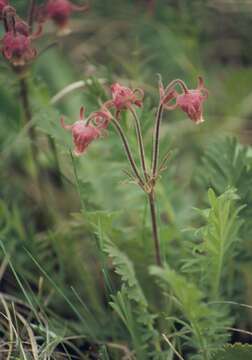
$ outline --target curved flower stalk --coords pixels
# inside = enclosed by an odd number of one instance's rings
[[[188,89],[185,83],[179,79],[173,80],[165,89],[160,76],[159,83],[159,87],[160,99],[155,121],[153,133],[152,165],[151,170],[147,170],[143,140],[140,122],[137,114],[135,110],[135,106],[139,107],[143,106],[143,98],[144,94],[142,89],[131,89],[116,83],[111,86],[112,98],[104,103],[99,111],[92,112],[85,123],[82,107],[80,114],[80,119],[72,125],[67,125],[61,120],[63,128],[72,131],[73,140],[75,147],[74,153],[78,156],[86,152],[87,147],[95,140],[101,137],[102,132],[108,129],[110,124],[114,126],[122,141],[124,149],[136,181],[148,197],[150,209],[153,239],[155,248],[156,261],[159,266],[162,266],[156,209],[155,190],[156,183],[159,176],[159,172],[164,169],[167,156],[162,161],[159,167],[160,128],[164,110],[174,110],[178,108],[187,114],[189,118],[196,124],[202,123],[203,115],[203,103],[206,99],[208,95],[208,91],[204,86],[203,79],[199,77],[198,85],[196,89]],[[140,159],[143,176],[137,166],[128,142],[126,134],[120,124],[120,116],[122,111],[130,111],[134,119],[139,149]]]
[[[139,147],[139,152],[141,163],[143,173],[146,181],[148,180],[148,174],[146,164],[145,150],[144,149],[142,133],[139,119],[134,109],[134,106],[141,107],[143,106],[144,91],[140,88],[131,89],[127,87],[123,86],[118,83],[111,85],[112,100],[108,101],[103,105],[108,108],[114,108],[116,111],[115,116],[118,120],[122,110],[130,110],[134,120],[135,124],[137,139]]]

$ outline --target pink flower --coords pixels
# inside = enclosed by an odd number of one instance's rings
[[[35,49],[31,45],[31,40],[30,36],[22,35],[24,34],[14,31],[9,31],[4,34],[3,40],[3,46],[2,50],[3,56],[15,66],[22,66],[33,59],[37,53]]]
[[[115,107],[118,111],[129,108],[133,105],[140,107],[142,106],[144,94],[142,89],[136,89],[132,90],[129,88],[123,86],[118,83],[116,83],[111,86],[112,96],[112,100],[107,102],[105,105],[108,107]]]
[[[88,7],[87,5],[79,6],[75,5],[71,2],[68,0],[48,0],[46,4],[40,8],[39,13],[39,18],[43,21],[47,19],[52,19],[57,26],[62,29],[63,28],[67,27],[68,22],[72,12],[77,11],[85,11],[89,8]]]
[[[23,66],[30,61],[37,55],[37,51],[32,46],[32,40],[36,39],[40,35],[42,31],[42,27],[40,26],[37,32],[33,34],[30,34],[30,28],[27,22],[24,21],[17,16],[15,8],[9,6],[5,6],[3,13],[5,29],[5,34],[2,40],[2,52],[4,57],[15,66]]]
[[[99,128],[95,127],[92,123],[88,124],[84,121],[84,109],[83,106],[80,110],[80,120],[76,121],[73,125],[66,125],[63,118],[61,118],[61,124],[64,129],[69,130],[73,133],[72,134],[74,145],[74,153],[77,157],[78,156],[82,155],[90,144],[101,136],[101,132]]]
[[[178,108],[185,112],[188,116],[195,124],[199,124],[204,121],[203,114],[203,102],[207,99],[208,95],[208,90],[204,86],[203,78],[199,77],[198,80],[198,85],[196,89],[188,89],[183,82],[179,80],[178,83],[183,89],[183,93],[179,94],[173,89],[165,95],[161,101],[166,109],[171,110]],[[170,102],[175,98],[175,104],[171,105]]]

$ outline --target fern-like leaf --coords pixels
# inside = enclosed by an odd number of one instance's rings
[[[154,327],[154,323],[155,315],[150,314],[148,307],[148,303],[139,283],[136,277],[133,265],[127,256],[118,249],[115,245],[110,242],[106,242],[104,246],[104,251],[111,257],[116,273],[120,276],[122,283],[122,288],[116,295],[112,297],[113,301],[111,305],[123,321],[128,329],[132,328],[132,326],[129,322],[129,318],[136,323],[138,332],[140,335],[140,341],[142,349],[147,348],[147,352],[150,356],[152,350],[158,349],[158,334]],[[129,316],[129,308],[132,312],[133,316]],[[132,339],[134,344],[135,339]]]
[[[242,222],[238,216],[243,206],[237,206],[237,201],[239,198],[235,189],[229,189],[218,197],[211,188],[208,193],[210,208],[205,210],[201,213],[207,223],[200,229],[199,233],[202,239],[202,242],[198,249],[199,251],[197,256],[200,260],[203,274],[203,279],[206,284],[210,285],[213,299],[216,299],[220,297],[220,283],[228,269],[228,265],[230,260],[235,254],[239,240],[239,232]]]

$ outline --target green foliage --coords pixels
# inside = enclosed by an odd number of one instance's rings
[[[211,360],[251,360],[252,358],[252,346],[247,344],[242,344],[236,343],[233,345],[226,345],[221,349],[215,352],[213,356],[212,355]]]
[[[151,267],[150,270],[151,275],[156,276],[158,281],[162,287],[166,296],[171,297],[174,301],[175,305],[183,316],[186,322],[183,329],[192,333],[192,338],[190,338],[190,344],[194,346],[201,353],[203,359],[209,359],[210,353],[209,345],[212,345],[213,337],[217,337],[221,334],[215,334],[212,326],[215,322],[211,323],[214,317],[216,317],[216,313],[213,308],[204,303],[204,295],[196,285],[181,275],[172,270],[167,265],[163,268],[155,267]]]
[[[252,175],[251,158],[249,155],[249,148],[238,143],[237,139],[228,137],[226,137],[214,142],[209,145],[202,159],[202,164],[198,171],[203,182],[207,187],[211,186],[219,195],[225,191],[228,187],[232,187],[238,189],[238,195],[241,197],[242,201],[251,199],[252,195]]]
[[[230,271],[230,263],[236,254],[239,247],[239,233],[242,223],[238,216],[243,207],[236,205],[239,199],[236,190],[230,188],[218,197],[211,188],[208,192],[208,198],[210,207],[204,210],[198,210],[205,223],[201,228],[196,231],[196,236],[202,240],[194,249],[194,256],[191,262],[194,267],[194,272],[196,267],[202,276],[202,284],[206,289],[209,285],[210,298],[216,300],[221,296],[221,292],[220,288],[223,280],[228,278],[228,274]],[[190,266],[189,261],[185,267]]]
[[[190,244],[193,248],[193,252],[188,259],[184,259],[182,269],[184,275],[178,273],[166,266],[164,269],[153,267],[151,269],[151,274],[157,276],[167,296],[171,297],[170,291],[172,291],[175,306],[183,316],[187,322],[187,326],[194,336],[190,340],[190,344],[194,344],[199,353],[203,353],[205,359],[209,359],[212,349],[220,344],[224,344],[228,338],[227,328],[232,324],[232,318],[228,306],[217,302],[224,295],[227,281],[233,268],[230,269],[230,265],[239,248],[239,232],[242,222],[239,218],[238,215],[242,208],[237,205],[239,198],[234,189],[229,189],[218,197],[216,195],[211,188],[208,192],[209,203],[210,207],[204,210],[197,210],[202,217],[205,224],[196,231],[196,235],[199,240],[196,245]],[[211,300],[213,304],[208,304]]]
[[[112,296],[113,302],[110,303],[113,308],[121,318],[128,329],[132,338],[133,343],[137,343],[136,348],[137,353],[139,353],[140,358],[144,359],[144,356],[149,356],[155,345],[157,350],[158,343],[158,334],[154,327],[154,323],[155,315],[150,314],[148,303],[138,281],[132,264],[128,257],[118,249],[115,245],[110,242],[107,242],[104,247],[104,251],[111,257],[116,273],[120,276],[122,283],[121,290],[117,292],[117,294]]]
[[[237,189],[237,194],[240,199],[239,203],[247,206],[241,211],[244,221],[242,228],[242,237],[246,239],[245,246],[250,251],[252,245],[251,241],[252,229],[252,174],[251,148],[250,147],[239,144],[237,140],[233,138],[223,138],[211,144],[206,151],[202,159],[202,164],[199,169],[200,178],[205,187],[212,186],[218,195],[222,194],[229,186],[231,186]]]

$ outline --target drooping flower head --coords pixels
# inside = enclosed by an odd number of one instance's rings
[[[3,40],[3,46],[2,53],[3,51],[3,56],[15,66],[22,66],[26,63],[33,59],[36,55],[36,51],[31,46],[31,42],[30,38],[26,36],[19,33],[14,33],[13,31],[9,31],[4,35]]]
[[[67,0],[47,0],[47,3],[39,9],[39,14],[38,16],[40,20],[44,21],[48,19],[50,19],[61,29],[67,28],[69,19],[72,13],[73,12],[77,11],[82,12],[80,11],[85,11],[88,9],[88,5],[79,6],[72,3],[71,1]]]
[[[86,123],[84,119],[84,110],[83,106],[80,110],[80,119],[73,124],[71,125],[66,125],[63,118],[61,118],[61,124],[63,128],[72,132],[72,136],[74,145],[74,153],[77,157],[78,156],[82,155],[93,141],[97,139],[101,136],[101,132],[99,128],[95,127],[92,123]]]
[[[196,89],[188,89],[184,83],[180,80],[175,81],[173,85],[179,84],[183,92],[180,94],[173,89],[175,88],[171,88],[170,91],[166,92],[163,89],[163,96],[161,96],[161,100],[165,109],[172,110],[179,108],[186,113],[191,120],[196,124],[200,124],[200,123],[204,122],[203,113],[203,102],[207,99],[208,95],[208,90],[205,88],[203,80],[200,76],[198,79],[198,85]],[[172,100],[176,100],[174,104],[170,104]]]
[[[2,40],[2,52],[5,59],[9,61],[12,65],[17,66],[24,66],[29,62],[34,59],[37,54],[36,49],[32,47],[32,41],[41,35],[42,30],[41,26],[36,33],[30,35],[30,28],[27,22],[24,21],[16,15],[16,10],[10,6],[6,6],[4,9],[4,13],[3,15],[4,19],[5,31],[6,31]]]
[[[141,107],[143,102],[144,93],[142,89],[133,89],[133,90],[127,87],[123,86],[118,83],[116,83],[111,86],[112,98],[112,100],[107,102],[107,106],[110,107],[115,107],[118,111],[129,108],[133,105],[136,105],[137,107]]]
[[[208,95],[208,90],[204,87],[204,83],[202,78],[200,76],[198,80],[198,85],[196,89],[192,89],[187,91],[183,94],[179,95],[177,98],[177,105],[182,111],[186,112],[188,116],[191,120],[197,124],[204,122],[203,113],[203,102],[207,99]]]
[[[6,32],[3,38],[3,43],[2,52],[4,57],[15,66],[24,66],[35,58],[37,54],[37,50],[32,46],[32,40],[36,38],[38,34],[33,35],[29,35],[29,27],[25,22],[19,21],[14,25],[14,29]]]

